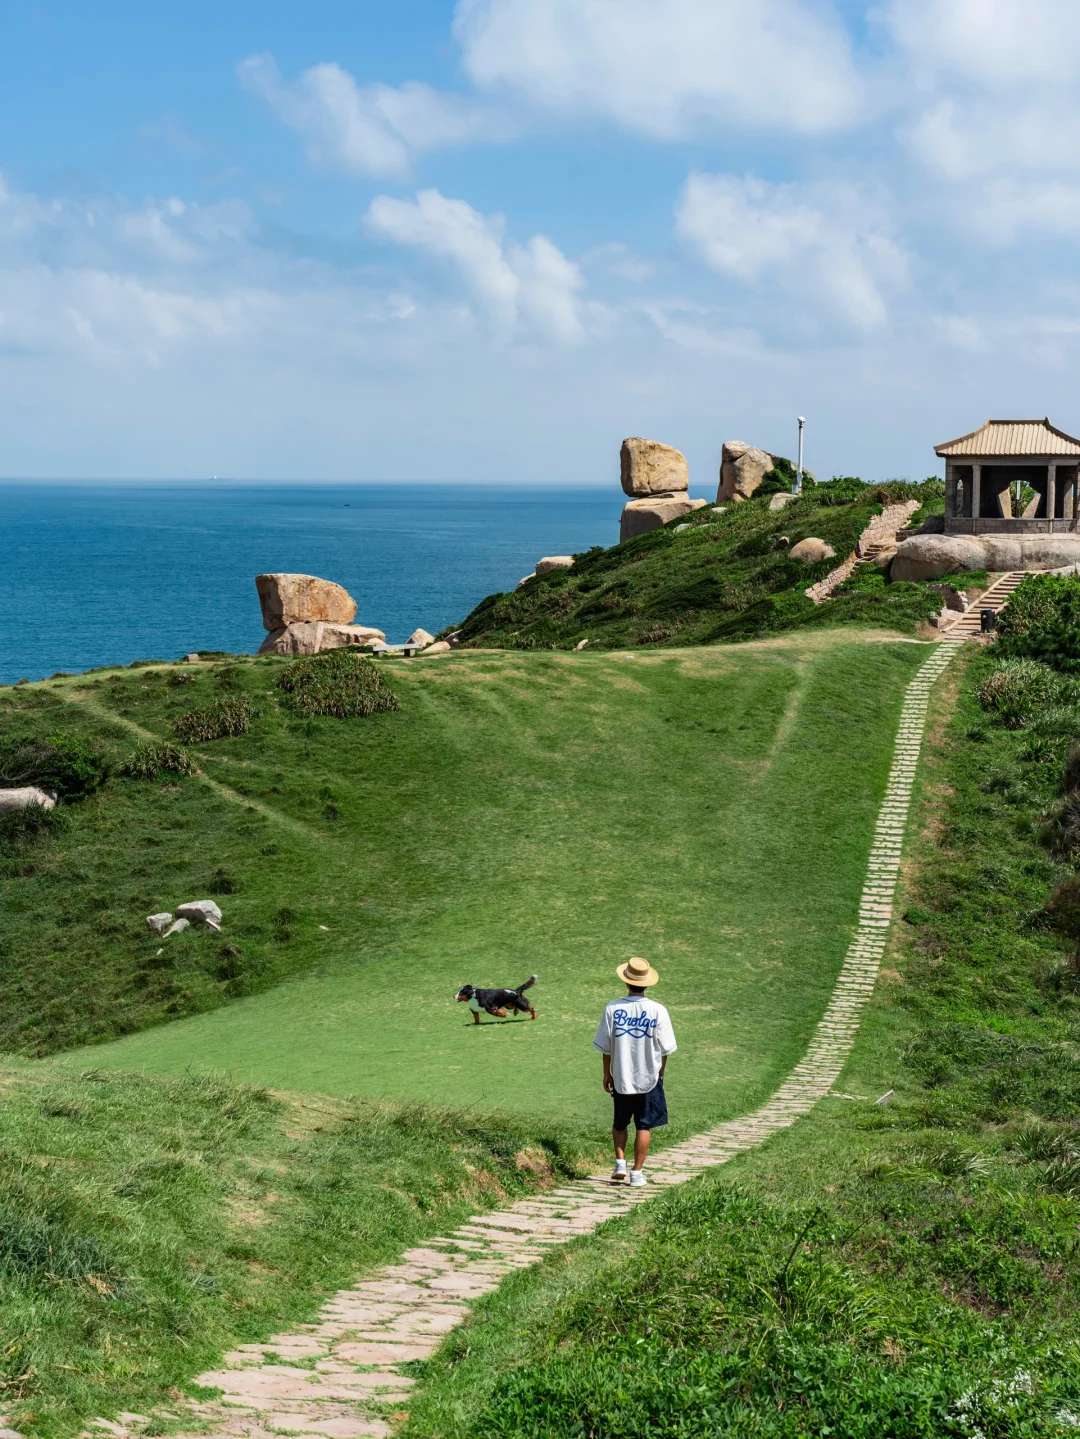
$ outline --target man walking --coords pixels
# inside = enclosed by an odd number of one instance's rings
[[[646,996],[645,990],[658,982],[659,975],[644,959],[633,958],[615,971],[627,986],[627,997],[607,1004],[593,1042],[603,1055],[603,1087],[614,1099],[613,1141],[616,1161],[611,1181],[623,1183],[627,1176],[625,1152],[630,1118],[635,1122],[634,1163],[629,1175],[630,1186],[638,1187],[647,1183],[643,1168],[649,1149],[652,1128],[668,1123],[663,1081],[667,1058],[677,1047],[667,1008]]]

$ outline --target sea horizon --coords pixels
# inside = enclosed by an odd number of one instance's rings
[[[253,653],[265,637],[253,579],[259,572],[288,571],[315,574],[343,585],[358,602],[357,622],[376,626],[398,642],[419,625],[433,633],[464,618],[486,594],[513,588],[543,554],[568,554],[617,542],[622,495],[617,485],[531,487],[480,482],[272,481],[6,481],[0,481],[0,521],[8,559],[0,576],[0,596],[8,621],[0,651],[0,684],[146,659],[173,660],[196,649]]]

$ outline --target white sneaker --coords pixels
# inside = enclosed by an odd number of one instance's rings
[[[627,1177],[627,1171],[625,1161],[621,1166],[617,1163],[611,1174],[611,1179],[612,1183],[625,1181]]]
[[[643,1170],[630,1170],[630,1187],[644,1187],[647,1183],[647,1179]]]

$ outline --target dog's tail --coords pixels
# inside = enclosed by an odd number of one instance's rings
[[[515,992],[520,995],[537,981],[538,977],[536,974],[532,974],[522,985],[518,986]]]

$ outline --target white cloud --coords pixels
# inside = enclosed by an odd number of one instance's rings
[[[516,93],[535,108],[604,116],[631,130],[661,139],[672,139],[717,129],[760,128],[822,133],[853,122],[862,104],[863,85],[853,63],[847,36],[825,0],[629,0],[459,0],[454,27],[467,72],[478,87]]]
[[[918,66],[933,74],[947,71],[1008,92],[1034,84],[1074,83],[1080,56],[1080,9],[1073,0],[891,0],[884,15],[897,43],[908,51]]]
[[[584,331],[578,294],[584,283],[579,267],[565,256],[545,235],[535,235],[525,246],[506,240],[503,216],[483,216],[462,200],[445,197],[435,189],[419,191],[414,202],[378,195],[372,202],[364,222],[371,233],[400,244],[450,261],[496,329],[506,335],[523,323],[541,335],[565,344],[583,339]]]
[[[908,258],[895,240],[888,205],[882,197],[845,182],[774,184],[756,178],[694,173],[687,179],[676,213],[678,235],[716,272],[748,285],[773,284],[801,301],[825,307],[862,330],[881,327],[887,320],[886,292],[906,282]]]
[[[237,67],[241,86],[272,106],[284,123],[304,137],[313,164],[373,176],[405,176],[409,171],[412,157],[419,152],[504,132],[506,124],[489,109],[457,96],[443,94],[422,83],[410,81],[397,88],[379,83],[360,87],[352,75],[335,63],[318,64],[304,71],[294,83],[283,80],[271,55],[250,56]]]

